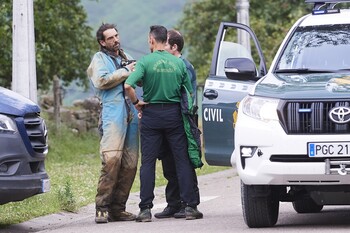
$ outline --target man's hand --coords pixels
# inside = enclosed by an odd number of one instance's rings
[[[139,100],[137,104],[134,105],[137,110],[138,110],[139,114],[143,115],[142,114],[142,109],[145,105],[149,104],[141,100]]]
[[[125,66],[130,72],[136,71],[135,70],[136,62],[132,62],[134,63],[131,63]]]
[[[147,104],[147,103],[141,100],[138,100],[138,99],[135,92],[134,88],[128,84],[125,83],[124,85],[125,91],[130,100],[138,111],[141,112],[142,112],[142,107]]]

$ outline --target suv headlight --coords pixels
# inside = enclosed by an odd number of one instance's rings
[[[273,120],[278,121],[277,108],[279,101],[280,100],[269,98],[258,97],[252,96],[247,96],[244,101],[242,105],[241,105],[243,113],[253,118],[263,121],[267,122]]]
[[[17,128],[15,122],[9,117],[5,115],[1,115],[0,113],[0,133],[13,133],[17,131]]]

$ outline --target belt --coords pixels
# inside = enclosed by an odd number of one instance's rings
[[[180,103],[150,103],[145,105],[144,104],[144,108],[172,108],[176,106],[180,106]]]

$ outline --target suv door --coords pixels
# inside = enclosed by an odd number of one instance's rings
[[[209,165],[226,166],[231,166],[230,159],[232,153],[234,149],[234,116],[237,112],[239,102],[251,89],[258,79],[267,73],[265,61],[258,41],[253,31],[246,25],[235,23],[221,22],[216,39],[209,76],[206,80],[203,92],[202,109],[203,135],[204,143],[205,159]],[[254,74],[249,73],[252,69]]]

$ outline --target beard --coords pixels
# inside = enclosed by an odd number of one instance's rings
[[[110,52],[113,53],[118,53],[118,52],[120,48],[120,43],[118,42],[114,43],[113,45],[104,47]]]

